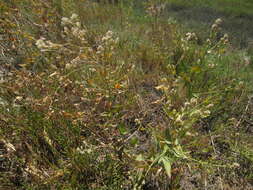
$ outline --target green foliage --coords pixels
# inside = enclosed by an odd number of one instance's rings
[[[252,11],[251,11],[253,7],[253,3],[251,1],[247,0],[243,0],[239,1],[235,0],[215,0],[211,1],[205,0],[195,0],[191,1],[181,0],[166,0],[170,3],[174,3],[178,5],[182,5],[186,7],[192,6],[196,6],[210,7],[216,10],[237,16],[243,16],[252,15]]]
[[[234,50],[231,46],[227,35],[219,36],[221,20],[216,20],[204,39],[195,33],[184,33],[176,22],[164,18],[165,5],[166,1],[148,1],[142,5],[133,1],[123,1],[118,4],[103,4],[92,1],[64,1],[58,0],[50,1],[19,0],[11,2],[0,2],[0,8],[6,17],[1,20],[1,29],[5,34],[3,38],[5,42],[1,59],[0,70],[5,72],[1,79],[0,90],[0,187],[6,189],[129,189],[144,189],[152,186],[155,189],[187,189],[193,186],[194,189],[203,189],[211,187],[215,189],[244,187],[252,187],[252,171],[253,160],[251,148],[253,144],[251,136],[252,128],[252,71],[251,56],[245,51]]]

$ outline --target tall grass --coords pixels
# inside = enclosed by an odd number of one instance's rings
[[[185,33],[176,22],[169,22],[163,16],[163,2],[151,1],[143,5],[124,1],[116,5],[95,3],[90,1],[25,1],[1,2],[0,7],[6,17],[2,21],[3,38],[6,42],[1,57],[2,69],[5,73],[0,85],[0,187],[4,189],[164,189],[197,189],[252,188],[252,133],[252,80],[251,76],[252,68],[250,55],[242,51],[233,50],[227,35],[219,36],[221,20],[217,19],[204,38],[195,33]]]

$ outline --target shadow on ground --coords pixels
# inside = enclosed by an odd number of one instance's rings
[[[166,15],[171,16],[175,18],[185,25],[190,28],[198,28],[202,29],[207,30],[211,25],[217,18],[221,18],[224,22],[222,27],[224,33],[226,32],[231,36],[233,44],[240,48],[244,48],[253,46],[253,15],[231,15],[226,13],[220,12],[209,7],[202,7],[198,6],[194,7],[188,7],[180,5],[170,4],[167,8]]]

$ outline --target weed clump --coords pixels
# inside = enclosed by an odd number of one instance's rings
[[[197,33],[183,33],[176,22],[169,22],[162,17],[164,2],[149,2],[144,6],[149,14],[142,13],[141,19],[135,18],[139,13],[134,4],[127,2],[115,5],[102,4],[87,1],[83,4],[67,1],[59,5],[49,1],[42,2],[26,0],[21,2],[15,0],[13,4],[0,3],[0,8],[5,12],[4,27],[8,36],[16,36],[14,42],[7,43],[8,49],[14,45],[23,56],[23,61],[18,63],[18,69],[13,62],[4,62],[4,68],[8,68],[0,84],[0,188],[38,189],[143,189],[147,188],[160,189],[199,189],[208,188],[215,189],[245,187],[252,187],[252,137],[252,106],[250,69],[252,65],[244,63],[246,54],[233,50],[229,43],[228,35],[218,36],[221,20],[216,20],[209,33],[207,39],[201,39]],[[12,55],[7,48],[1,58],[8,56],[17,61],[19,56]],[[117,17],[105,14],[109,8]],[[51,17],[52,13],[57,13],[59,21]],[[79,6],[90,7],[82,13]],[[46,7],[57,6],[51,13]],[[34,14],[39,6],[40,12]],[[75,10],[78,14],[68,11]],[[93,20],[86,19],[94,16]],[[13,16],[12,11],[18,13]]]

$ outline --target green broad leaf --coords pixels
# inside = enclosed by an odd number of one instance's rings
[[[174,148],[173,149],[176,157],[183,159],[187,159],[187,157],[185,153],[180,145],[178,145]]]
[[[168,127],[165,131],[165,136],[166,140],[171,142],[172,140],[171,134],[170,133],[170,129]]]
[[[139,141],[137,137],[134,137],[130,139],[130,143],[132,146],[136,146],[134,145],[138,144]]]
[[[174,142],[176,146],[180,144],[179,143],[178,139],[175,139],[175,142]]]
[[[166,154],[168,152],[169,148],[168,144],[165,144],[163,147],[163,154]]]
[[[162,157],[161,160],[163,162],[164,168],[166,172],[166,173],[170,179],[171,177],[171,168],[172,164],[171,160],[167,157]]]
[[[136,158],[135,160],[138,161],[144,161],[145,159],[142,154],[139,154]]]
[[[198,66],[195,66],[191,67],[191,72],[194,73],[200,73],[201,72],[201,68]]]
[[[124,125],[123,124],[119,124],[118,127],[119,131],[121,135],[124,135],[128,133],[128,131]]]

